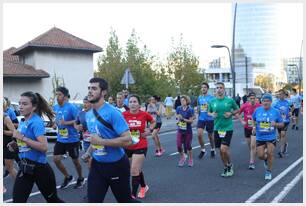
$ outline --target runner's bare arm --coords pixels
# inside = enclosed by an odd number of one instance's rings
[[[31,140],[33,139],[28,138],[20,133],[19,131],[15,130],[13,134],[13,137],[24,142],[30,147],[41,152],[46,153],[48,149],[48,145],[47,138],[46,139],[43,135],[41,136],[36,137],[37,141]]]

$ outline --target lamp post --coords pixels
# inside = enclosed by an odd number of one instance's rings
[[[299,88],[299,94],[301,91],[301,74],[299,68],[297,64],[289,64],[286,66],[295,67],[296,67],[296,70],[298,74]]]
[[[232,78],[233,88],[233,98],[235,95],[235,73],[233,64],[230,51],[228,47],[225,45],[212,45],[211,48],[226,48],[228,52],[229,56],[231,71]]]

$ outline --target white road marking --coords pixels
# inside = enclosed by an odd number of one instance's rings
[[[298,182],[302,177],[303,175],[303,169],[291,182],[286,185],[283,189],[271,202],[272,203],[278,203],[282,201],[293,188]]]
[[[301,157],[293,163],[286,169],[271,181],[264,186],[258,191],[254,194],[247,200],[246,199],[245,203],[252,203],[254,202],[261,196],[269,189],[280,180],[286,175],[294,168],[303,160],[303,157]]]
[[[176,152],[171,154],[168,156],[173,156],[179,154],[179,152]],[[197,146],[196,146],[191,149],[194,149],[201,147],[199,146],[201,145]],[[210,145],[210,143],[206,143],[205,146]]]
[[[31,197],[42,193],[39,191],[32,193],[28,196]],[[9,199],[2,202],[7,203],[14,201],[13,200],[13,199]],[[75,181],[71,182],[68,184],[69,186],[76,183],[78,181]],[[59,189],[60,187],[60,185],[59,185],[55,188]],[[87,178],[83,178],[85,179],[86,182],[87,180]]]

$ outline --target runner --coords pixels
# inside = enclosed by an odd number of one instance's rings
[[[88,99],[92,104],[93,109],[86,114],[86,120],[89,132],[90,132],[91,145],[88,150],[93,148],[92,161],[88,178],[88,187],[87,194],[89,203],[99,203],[103,202],[108,189],[110,187],[117,201],[121,203],[128,202],[139,202],[131,198],[130,177],[130,166],[129,161],[125,154],[123,147],[129,146],[132,142],[131,136],[128,125],[119,111],[105,102],[104,98],[107,93],[108,85],[104,79],[100,78],[93,78],[89,80],[88,95]]]
[[[253,123],[252,116],[254,112],[256,109],[257,108],[261,106],[259,103],[256,103],[256,97],[255,93],[251,92],[248,96],[248,102],[244,103],[241,107],[239,113],[239,118],[241,122],[244,126],[244,131],[245,137],[247,141],[250,152],[249,169],[253,170],[254,168],[255,170],[255,165],[256,145],[256,137],[252,135],[252,129]],[[243,112],[244,118],[242,119],[241,115]]]
[[[284,126],[283,121],[281,115],[278,110],[274,109],[271,105],[272,101],[272,94],[264,94],[262,97],[262,106],[256,109],[253,115],[253,127],[252,134],[255,135],[256,133],[256,138],[257,154],[258,158],[264,160],[265,174],[265,180],[272,180],[272,173],[273,157],[274,149],[276,145],[276,132],[275,128],[281,128]]]
[[[288,102],[285,98],[285,92],[284,90],[280,90],[279,93],[279,100],[278,100],[271,105],[280,112],[282,119],[284,123],[284,127],[282,128],[278,128],[278,131],[280,139],[280,149],[278,153],[279,157],[282,158],[287,154],[288,142],[286,136],[286,132],[288,127],[290,123],[290,118],[291,114],[290,109],[290,102]]]
[[[52,122],[54,116],[52,111],[45,99],[40,94],[31,92],[26,92],[21,95],[19,103],[21,115],[23,115],[25,120],[19,123],[18,130],[14,130],[13,137],[17,139],[17,144],[13,141],[9,147],[12,151],[18,144],[19,148],[19,155],[21,159],[19,169],[13,189],[13,203],[26,203],[34,184],[36,183],[40,191],[47,202],[63,202],[57,195],[55,175],[47,160],[46,153],[48,149],[48,144],[47,140],[44,136],[45,131],[44,124],[42,117],[43,114],[47,116],[50,120]]]
[[[121,113],[125,111],[128,111],[129,110],[128,105],[125,105],[124,102],[124,94],[122,92],[118,92],[116,96],[116,107]]]
[[[15,113],[13,109],[10,107],[11,103],[9,99],[6,97],[3,98],[6,100],[7,107],[6,105],[6,110],[4,110],[5,112],[9,117],[13,123],[16,129],[18,127],[18,123],[19,123]]]
[[[189,157],[188,162],[188,166],[191,167],[193,166],[192,150],[192,146],[191,148],[193,134],[192,133],[192,123],[195,117],[194,114],[194,110],[189,106],[190,102],[190,98],[184,95],[181,95],[181,106],[178,106],[176,110],[176,117],[178,121],[177,123],[178,127],[177,132],[177,149],[181,156],[178,165],[180,167],[184,166],[186,159],[184,152],[185,151],[187,151]],[[182,145],[182,143],[184,147],[184,151],[183,150]]]
[[[108,99],[108,103],[114,106],[116,106],[116,104],[115,104],[113,96],[109,96]]]
[[[3,154],[4,164],[5,168],[8,173],[12,178],[15,181],[17,171],[15,170],[14,165],[14,160],[18,154],[17,152],[13,152],[9,151],[8,146],[8,144],[12,141],[14,140],[12,138],[15,128],[11,120],[7,114],[5,112],[3,115]],[[3,111],[7,111],[7,103],[4,97],[3,99]]]
[[[202,96],[201,94],[198,98],[198,104],[197,102],[198,107],[197,112],[198,110],[198,122],[197,126],[198,130],[198,141],[201,147],[201,151],[198,157],[201,159],[205,154],[206,153],[205,149],[205,145],[203,139],[203,134],[205,127],[208,134],[208,136],[210,143],[211,148],[210,153],[210,157],[213,158],[215,157],[215,147],[213,133],[214,125],[214,121],[213,117],[209,116],[207,113],[208,106],[214,97],[213,95],[208,94],[209,85],[207,84],[209,83],[203,82],[201,86]]]
[[[64,189],[68,187],[70,182],[74,180],[73,176],[68,174],[68,172],[65,167],[61,161],[63,155],[68,151],[69,155],[72,159],[72,161],[79,176],[75,185],[74,184],[74,188],[81,188],[85,184],[85,180],[82,174],[82,168],[79,159],[79,147],[80,141],[78,131],[74,128],[74,124],[77,116],[77,108],[72,104],[68,102],[69,90],[64,87],[59,87],[56,89],[57,103],[53,108],[56,114],[56,125],[58,128],[57,141],[54,147],[54,156],[53,158],[56,166],[64,176],[64,180],[60,188]]]
[[[156,121],[156,124],[153,130],[152,131],[152,137],[154,141],[155,145],[155,156],[160,156],[166,151],[162,148],[158,134],[162,125],[162,118],[161,120],[162,107],[164,106],[157,102],[156,96],[152,96],[150,99],[150,103],[148,104],[147,109],[146,111],[153,116],[155,121]]]
[[[132,185],[132,198],[136,198],[137,191],[140,183],[141,187],[137,197],[141,198],[145,198],[145,195],[149,188],[149,186],[145,183],[144,176],[142,169],[142,166],[146,156],[148,147],[148,143],[146,137],[155,127],[155,121],[152,116],[148,113],[140,110],[140,104],[141,106],[140,98],[136,95],[129,95],[129,106],[130,110],[123,113],[125,119],[129,126],[131,132],[133,145],[127,147],[125,151],[127,155],[130,160],[131,165]],[[150,124],[150,128],[145,129],[148,121]]]
[[[293,122],[292,129],[294,129],[298,130],[298,121],[299,111],[301,107],[301,96],[298,94],[297,93],[296,89],[292,88],[294,89],[292,89],[293,93],[291,96],[291,101],[293,105],[292,112],[293,118]]]
[[[221,176],[224,177],[229,177],[234,174],[234,170],[233,165],[231,162],[229,150],[231,140],[233,133],[233,121],[232,117],[239,112],[239,108],[233,99],[229,97],[224,96],[225,92],[225,87],[223,82],[217,82],[216,87],[217,91],[216,98],[211,101],[208,108],[208,114],[214,117],[214,133],[215,147],[220,149],[220,154],[222,161],[224,165],[224,170]]]
[[[83,100],[83,111],[81,111],[78,115],[74,126],[80,133],[80,134],[83,138],[83,148],[85,152],[87,151],[90,145],[90,135],[87,127],[86,118],[86,114],[92,107],[91,103],[89,101],[87,95]],[[90,167],[90,159],[88,162],[88,167]]]
[[[172,98],[171,94],[167,94],[169,95],[165,98],[164,103],[165,107],[166,105],[166,110],[165,114],[167,119],[170,119],[172,117],[172,113],[174,102],[173,98]]]

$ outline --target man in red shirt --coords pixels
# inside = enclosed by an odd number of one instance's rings
[[[244,126],[245,137],[248,143],[248,145],[250,152],[250,156],[249,169],[253,170],[254,168],[255,170],[255,164],[256,144],[256,137],[252,135],[252,125],[253,119],[252,121],[252,116],[255,110],[260,106],[262,106],[260,104],[256,102],[256,97],[255,93],[251,92],[248,96],[248,102],[245,103],[241,106],[239,114],[239,118],[241,122]],[[244,114],[244,118],[242,119],[241,115],[242,113]]]
[[[136,194],[140,183],[141,187],[137,197],[144,198],[146,193],[149,188],[147,184],[145,184],[144,176],[142,170],[143,162],[147,153],[148,146],[148,142],[146,138],[155,127],[155,121],[152,116],[148,113],[140,110],[140,98],[136,95],[130,95],[128,101],[130,110],[122,113],[126,121],[129,126],[132,138],[132,145],[128,146],[125,150],[126,154],[130,160],[131,164],[132,188],[132,198],[136,199]],[[147,122],[150,122],[150,129],[148,128],[146,129]]]

